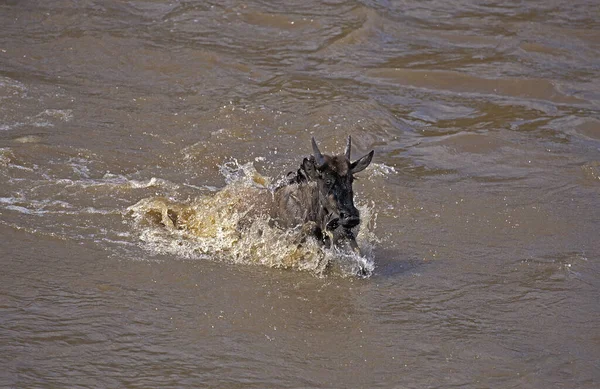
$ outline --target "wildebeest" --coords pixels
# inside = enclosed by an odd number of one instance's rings
[[[344,154],[330,156],[321,153],[313,136],[312,139],[313,155],[304,159],[297,172],[288,174],[288,179],[286,184],[276,189],[274,193],[275,202],[272,217],[282,228],[292,228],[300,226],[308,233],[315,237],[327,247],[336,246],[342,246],[347,243],[355,252],[360,252],[358,247],[353,229],[359,225],[360,221],[359,211],[354,204],[352,187],[355,174],[365,169],[371,162],[374,150],[351,163],[351,137],[348,135],[346,148]]]

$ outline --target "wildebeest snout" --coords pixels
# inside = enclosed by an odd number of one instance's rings
[[[339,221],[342,226],[346,228],[352,228],[356,226],[360,223],[360,219],[359,215],[358,210],[354,209],[353,211],[347,213],[343,212],[340,213],[340,221]]]

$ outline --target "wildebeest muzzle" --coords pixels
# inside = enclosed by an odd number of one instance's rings
[[[355,227],[360,224],[360,219],[357,209],[355,212],[351,213],[340,212],[339,215],[333,214],[335,213],[330,213],[327,218],[326,227],[327,230],[332,231],[336,229],[340,226],[346,229],[351,229]]]
[[[340,214],[340,218],[339,222],[344,228],[349,229],[350,229],[357,226],[360,222],[360,218],[356,209],[355,212],[351,213],[347,213],[341,212]]]

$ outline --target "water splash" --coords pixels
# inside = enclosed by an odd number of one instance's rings
[[[251,162],[240,165],[236,160],[223,164],[220,170],[228,183],[224,188],[214,193],[200,196],[192,201],[180,202],[164,197],[145,198],[126,209],[134,222],[134,229],[138,234],[143,248],[154,254],[167,254],[190,259],[203,259],[222,260],[244,264],[258,264],[274,268],[296,269],[310,272],[316,275],[335,274],[343,276],[370,276],[374,269],[372,250],[376,238],[373,232],[376,216],[373,212],[373,206],[359,205],[363,219],[362,230],[357,239],[362,251],[362,255],[338,249],[326,249],[308,234],[304,226],[283,230],[273,225],[269,213],[269,206],[272,201],[272,180],[258,173]]]

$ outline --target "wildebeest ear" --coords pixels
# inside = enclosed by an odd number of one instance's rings
[[[365,169],[371,162],[372,158],[374,154],[374,150],[371,151],[371,152],[352,163],[351,162],[350,168],[350,172],[353,174],[357,173]]]
[[[302,163],[303,169],[306,173],[309,178],[313,180],[317,179],[318,177],[318,171],[317,173],[315,162],[313,158],[307,159],[309,158],[304,158]]]

